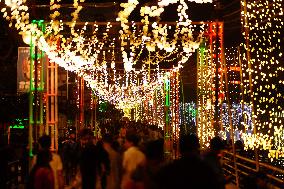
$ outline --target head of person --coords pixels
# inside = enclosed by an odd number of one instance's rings
[[[222,139],[218,136],[217,136],[213,138],[212,138],[210,142],[210,150],[213,151],[218,152],[218,153],[225,149],[225,145]]]
[[[267,188],[268,178],[265,172],[264,171],[261,171],[257,172],[255,176],[256,176],[256,185],[257,183],[258,188],[262,189]]]
[[[236,150],[240,151],[244,149],[244,146],[241,140],[237,140],[235,143],[235,146]]]
[[[139,138],[136,134],[132,133],[127,133],[125,138],[125,142],[124,145],[125,149],[127,149],[133,146],[138,146],[139,142]]]
[[[184,156],[191,154],[199,154],[200,145],[199,140],[199,138],[194,134],[188,134],[180,137],[180,143],[179,141],[181,155]]]
[[[40,149],[42,149],[49,150],[51,146],[51,137],[48,135],[44,135],[40,137],[38,143],[39,141],[39,145]]]
[[[44,150],[40,150],[37,155],[36,165],[45,167],[49,166],[49,163],[52,159],[51,155],[49,151],[42,149]]]
[[[82,129],[80,132],[80,140],[82,147],[86,147],[85,146],[93,143],[94,134],[93,133],[90,129],[84,128],[86,129]]]
[[[75,133],[70,133],[69,138],[69,139],[74,140],[76,139],[76,137]]]
[[[109,134],[105,134],[102,139],[103,143],[106,144],[112,144],[113,142],[113,137]]]
[[[163,160],[164,156],[164,139],[159,139],[157,140],[151,141],[146,144],[146,150],[145,150],[147,158],[150,160],[157,161],[161,162]]]

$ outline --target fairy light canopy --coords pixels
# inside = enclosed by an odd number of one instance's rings
[[[149,5],[148,4],[139,6],[139,1],[135,0],[130,0],[126,3],[121,4],[122,9],[118,14],[117,21],[120,21],[122,29],[120,31],[122,43],[121,44],[121,49],[124,62],[129,71],[136,63],[140,58],[136,59],[144,52],[140,49],[145,49],[149,57],[149,58],[146,64],[156,64],[165,60],[155,60],[156,57],[172,57],[170,56],[178,57],[178,56],[182,57],[180,62],[185,63],[190,55],[197,49],[200,43],[204,28],[204,24],[200,23],[196,27],[189,18],[187,11],[189,5],[183,0],[178,1],[174,0],[163,0],[157,1],[157,4]],[[168,22],[161,22],[161,16],[164,12],[166,7],[173,4],[177,6],[176,10],[177,14],[177,19],[174,25],[169,25]],[[137,7],[140,13],[141,21],[142,25],[138,36],[133,36],[137,30],[137,26],[132,21],[129,17]],[[128,54],[124,50],[130,45],[126,42],[129,41],[133,44],[130,48],[132,53]],[[208,1],[194,1],[200,3],[210,2]],[[151,58],[152,55],[155,58]]]
[[[116,12],[116,7],[120,4],[113,2],[103,3],[98,5],[96,4],[92,6],[87,4],[85,0],[77,1],[79,0],[74,0],[72,5],[68,5],[62,4],[62,1],[54,0],[50,1],[48,6],[44,4],[36,5],[32,5],[32,11],[30,11],[26,5],[30,5],[30,1],[15,1],[11,0],[5,2],[8,7],[12,5],[13,13],[12,11],[13,16],[8,16],[9,11],[6,8],[2,9],[5,18],[11,21],[16,20],[17,14],[21,14],[21,18],[15,25],[16,28],[22,30],[23,34],[32,29],[28,24],[29,17],[34,18],[34,15],[47,21],[51,20],[50,26],[47,32],[57,36],[61,41],[61,43],[73,41],[77,44],[72,47],[83,47],[82,43],[94,38],[86,38],[90,34],[85,34],[92,28],[90,32],[97,31],[97,28],[93,26],[93,23],[87,23],[91,21],[98,21],[111,20],[115,20],[114,16],[111,17],[109,13],[104,13],[106,18],[100,18],[100,16],[92,15],[88,9],[95,7],[110,7],[107,12]],[[188,7],[184,1],[158,1],[159,11],[149,15],[149,16],[159,18],[165,7],[171,4],[178,4],[177,14],[181,13],[180,19],[189,19],[185,11]],[[161,41],[155,39],[154,42],[160,44],[157,44],[160,49],[172,50],[173,46],[171,47],[169,43],[161,44]],[[155,28],[155,34],[158,28],[159,32],[155,38],[159,37],[159,33],[165,33],[166,31],[164,26],[162,30],[156,22],[151,25]],[[80,54],[82,54],[84,58],[89,56],[90,49],[84,48]],[[141,8],[141,15],[145,14],[148,15],[149,7],[145,6]],[[148,40],[146,47],[150,51],[154,49]],[[72,39],[66,40],[66,32],[71,33]],[[146,26],[147,27],[146,19],[141,19],[142,23],[144,22],[143,30]],[[189,2],[205,3],[211,1],[191,1]],[[187,44],[187,47],[192,47],[196,48],[196,44]],[[75,54],[71,55],[71,62],[73,57],[75,63],[77,58],[74,58],[78,52]],[[117,34],[118,38],[122,39],[119,35],[117,29],[112,32]],[[94,45],[87,45],[93,49],[97,48],[101,48]],[[186,20],[187,21],[180,24],[182,25],[187,25],[191,20]],[[127,67],[129,59],[123,59]],[[151,6],[149,10],[154,10],[156,6]],[[78,23],[82,23],[83,20],[88,21],[83,25]],[[183,50],[190,51],[191,48],[184,48]],[[149,36],[142,36],[144,41]],[[124,46],[123,42],[117,47]],[[168,28],[174,28],[174,26],[168,26]],[[179,19],[178,23],[184,21]],[[64,23],[69,26],[70,27],[65,27]],[[134,54],[133,49],[130,54]],[[46,12],[50,13],[47,17]],[[69,44],[68,49],[72,48]],[[108,29],[111,29],[115,26],[112,26]],[[96,8],[96,11],[90,11],[93,12],[98,12]],[[45,3],[48,1],[40,1]],[[120,6],[124,6],[123,2]],[[11,22],[9,26],[13,26]],[[189,37],[189,35],[185,35],[185,37]],[[180,31],[183,33],[187,31]],[[129,3],[133,3],[130,0]],[[111,38],[112,41],[115,38]]]
[[[32,11],[28,5],[29,1],[21,0],[5,0],[6,8],[2,8],[3,15],[10,23],[10,27],[15,26],[24,37],[33,32],[32,37],[35,41],[40,49],[46,52],[50,60],[58,64],[67,70],[74,72],[85,79],[89,86],[95,90],[98,95],[114,102],[127,101],[125,104],[131,104],[130,101],[135,102],[139,97],[137,92],[142,90],[141,98],[147,93],[153,95],[153,90],[162,82],[163,77],[158,74],[160,69],[159,64],[171,65],[176,62],[174,69],[180,69],[194,50],[198,48],[200,42],[204,31],[205,24],[194,25],[190,19],[187,12],[188,6],[184,0],[177,1],[173,0],[163,0],[157,1],[157,4],[152,6],[144,5],[138,9],[142,18],[138,23],[128,20],[128,17],[137,6],[139,2],[135,0],[130,0],[126,3],[121,3],[122,10],[118,14],[117,22],[109,22],[102,24],[92,21],[92,16],[86,17],[81,15],[88,15],[88,6],[93,7],[84,0],[74,0],[72,5],[65,5],[59,0],[53,0],[49,1],[49,5],[32,5]],[[30,22],[30,18],[45,11],[35,12],[36,8],[49,8],[49,13],[48,18],[43,14],[44,19],[50,21],[46,28],[46,33],[42,34],[38,28]],[[176,13],[179,19],[171,24],[159,22],[160,15],[164,12],[166,7],[171,5],[177,5]],[[127,75],[116,77],[116,69],[122,65]],[[118,4],[113,2],[100,5],[103,6],[112,7],[115,11]],[[204,3],[211,3],[211,0],[198,0],[189,2]],[[133,78],[142,73],[144,75],[140,82]],[[121,89],[126,87],[128,91],[128,97]],[[151,78],[151,70],[153,69],[152,73],[157,75]],[[101,18],[94,21],[103,21],[105,18]],[[87,19],[86,23],[82,22],[83,18]],[[69,14],[61,13],[66,10]],[[136,100],[132,96],[138,97]],[[153,18],[157,20],[152,22]]]

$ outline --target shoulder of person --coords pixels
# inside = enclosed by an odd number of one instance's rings
[[[58,153],[53,152],[51,153],[52,157],[52,161],[57,161],[61,162],[61,158],[60,155],[56,154]]]
[[[60,154],[59,156],[56,152],[51,152],[52,157],[56,158],[60,158]]]

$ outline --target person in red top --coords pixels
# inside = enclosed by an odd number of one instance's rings
[[[46,150],[43,150],[39,152],[37,156],[37,160],[35,165],[32,169],[30,173],[28,181],[27,186],[28,189],[54,189],[54,177],[53,172],[49,164],[49,163],[51,160],[51,156],[50,152]]]
[[[51,169],[43,167],[42,167],[38,169],[35,174],[34,189],[54,189],[54,179],[53,174],[51,170]]]

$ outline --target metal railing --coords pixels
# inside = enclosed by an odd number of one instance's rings
[[[18,189],[19,184],[22,182],[22,168],[19,160],[15,160],[17,161],[9,162],[7,168],[7,173],[6,188],[9,189]]]
[[[9,162],[6,171],[6,176],[7,176],[5,180],[6,182],[5,186],[6,188],[4,189],[18,189],[22,187],[20,186],[24,186],[25,182],[25,176],[27,176],[23,167],[24,166],[22,161],[18,160],[14,161]]]
[[[238,179],[239,184],[240,182],[244,177],[256,174],[258,172],[256,159],[254,160],[244,156],[236,154],[236,158],[237,172],[238,178],[236,178],[236,171],[234,167],[234,154],[230,152],[226,151],[225,150],[223,159],[224,171],[226,175],[230,175],[235,177],[235,183]],[[260,170],[266,174],[269,179],[268,183],[274,186],[274,188],[284,188],[284,181],[281,177],[280,175],[284,176],[284,170],[275,166],[262,162],[258,162],[259,166],[259,170]]]

